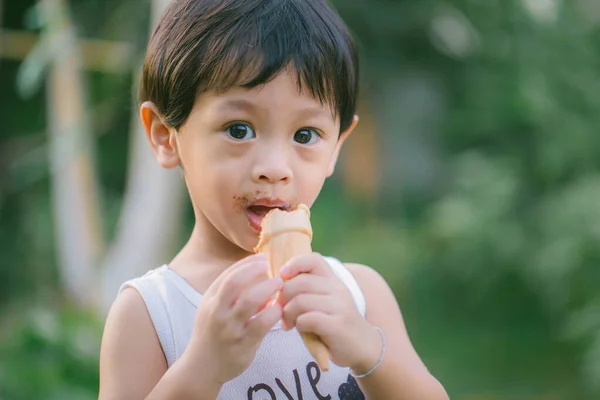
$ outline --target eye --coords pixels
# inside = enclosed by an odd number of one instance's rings
[[[311,144],[315,143],[320,139],[320,135],[314,130],[312,129],[305,128],[298,130],[294,135],[294,141],[301,144]]]
[[[226,129],[227,134],[233,139],[237,141],[243,141],[255,138],[256,134],[251,127],[245,124],[234,124]]]

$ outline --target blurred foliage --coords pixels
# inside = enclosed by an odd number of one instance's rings
[[[0,398],[10,400],[46,399],[51,400],[80,400],[97,399],[99,350],[101,324],[89,315],[66,309],[40,309],[5,320],[11,323],[11,334],[0,343]]]
[[[438,90],[443,99],[435,117],[436,137],[441,148],[436,188],[403,187],[400,197],[383,192],[376,207],[348,197],[338,179],[328,182],[314,210],[315,249],[345,260],[372,265],[388,280],[399,300],[413,342],[432,372],[444,383],[453,399],[592,399],[600,397],[600,251],[600,174],[600,136],[595,132],[600,124],[600,51],[598,47],[600,16],[599,2],[587,0],[418,0],[336,0],[337,7],[359,39],[363,56],[365,96],[376,103],[391,83],[418,73]],[[0,61],[0,108],[2,156],[0,163],[0,247],[4,256],[0,267],[0,308],[29,297],[42,301],[59,298],[44,152],[44,91],[25,101],[17,95],[15,84],[19,63]],[[81,356],[73,345],[85,316],[75,322],[58,308],[52,335],[31,320],[15,325],[0,351],[0,397],[4,400],[32,398],[90,398],[97,385],[95,355]],[[114,226],[124,186],[132,77],[89,73],[92,111],[100,149],[99,159],[107,221]],[[72,0],[71,5],[82,35],[131,41],[141,53],[147,33],[147,2],[141,12],[138,1]],[[24,12],[32,2],[5,2],[4,26],[23,29]],[[403,119],[374,111],[382,121],[380,136],[402,135]]]

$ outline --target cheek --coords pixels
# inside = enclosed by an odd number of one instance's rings
[[[240,166],[233,160],[223,157],[219,158],[208,158],[201,162],[198,174],[201,178],[199,182],[200,184],[197,189],[199,196],[205,197],[208,201],[221,203],[232,199],[239,184],[240,176],[239,172]]]
[[[335,153],[335,143],[324,143],[323,146],[312,148],[299,148],[297,152],[300,166],[301,164],[306,170],[310,170],[310,173],[314,175],[316,174],[315,179],[316,181],[317,176],[321,179],[325,179],[332,159]]]
[[[226,179],[229,172],[233,170],[233,166],[229,165],[228,160],[219,149],[212,140],[198,140],[192,141],[188,141],[185,145],[184,149],[181,153],[182,164],[185,170],[185,177],[189,188],[196,202],[206,203],[209,200],[215,197],[222,198],[223,192],[232,178]],[[211,193],[211,197],[206,195]]]
[[[314,202],[322,187],[327,176],[328,167],[330,158],[329,158],[328,154],[322,154],[320,155],[312,154],[309,162],[308,157],[304,159],[304,162],[300,163],[299,167],[296,171],[295,175],[297,188],[296,189],[304,203],[308,204]]]

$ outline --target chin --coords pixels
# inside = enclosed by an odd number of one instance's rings
[[[254,249],[258,243],[259,237],[259,233],[251,229],[246,228],[246,232],[242,234],[232,235],[234,236],[229,238],[232,244],[245,251],[245,252],[254,254],[255,253]]]

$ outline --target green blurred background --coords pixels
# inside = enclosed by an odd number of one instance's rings
[[[413,343],[433,374],[444,384],[453,400],[600,399],[600,173],[600,45],[600,0],[338,0],[333,2],[359,40],[362,58],[361,124],[345,149],[335,176],[328,182],[314,209],[315,249],[343,260],[370,264],[386,278],[398,297]],[[154,163],[141,132],[133,99],[136,77],[153,19],[169,0],[0,0],[0,399],[97,399],[99,347],[104,315],[122,281],[168,261],[189,233],[194,221],[178,172],[161,170]]]

